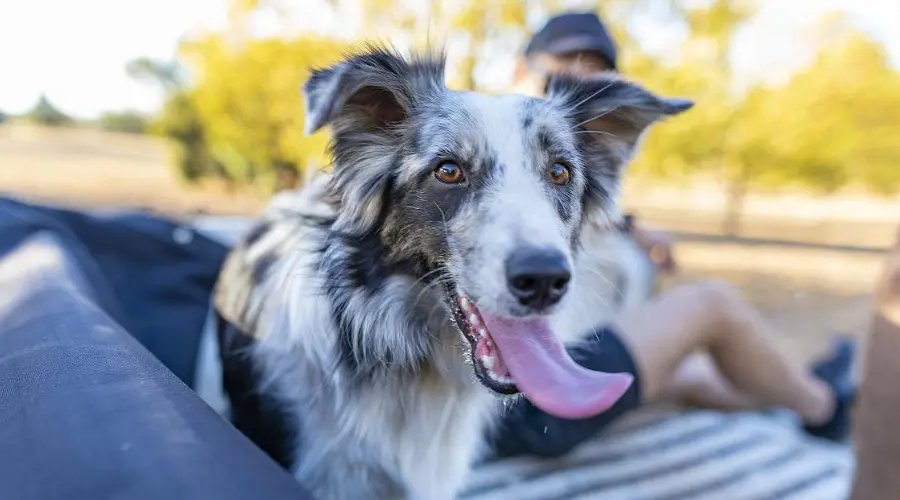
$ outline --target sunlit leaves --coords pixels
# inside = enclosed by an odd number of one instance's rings
[[[344,48],[344,44],[313,38],[291,40],[269,39],[248,41],[238,50],[232,49],[221,37],[212,36],[183,47],[184,56],[198,77],[193,99],[199,116],[204,125],[207,145],[213,158],[222,165],[229,178],[257,184],[265,188],[282,187],[311,164],[322,165],[326,136],[321,134],[311,137],[303,136],[303,104],[300,90],[310,68],[331,64],[339,58]]]
[[[900,185],[900,169],[895,165],[900,156],[900,142],[893,138],[900,129],[900,74],[888,64],[883,47],[840,17],[830,16],[818,25],[814,45],[818,52],[813,62],[780,87],[753,87],[745,94],[734,94],[731,69],[725,56],[738,25],[749,17],[752,5],[720,0],[707,2],[703,8],[686,10],[685,18],[690,30],[678,65],[643,54],[629,59],[625,70],[636,79],[663,93],[685,95],[697,100],[697,107],[651,133],[634,168],[635,172],[674,179],[705,172],[719,176],[731,192],[746,194],[748,190],[799,186],[827,193],[853,184],[884,194],[895,193]]]
[[[851,26],[846,18],[831,15],[816,26],[811,38],[818,51],[811,63],[779,87],[755,86],[738,93],[730,57],[736,33],[756,12],[753,0],[600,0],[594,3],[619,44],[621,70],[656,93],[694,98],[697,107],[649,133],[632,169],[637,174],[689,179],[696,174],[716,176],[732,194],[746,194],[748,190],[800,186],[827,193],[851,184],[889,195],[900,189],[900,140],[900,76],[888,63],[882,47]],[[253,13],[263,7],[280,13],[303,8],[283,0],[232,0],[228,28],[222,33],[207,35],[183,46],[181,61],[191,69],[191,87],[178,65],[145,60],[132,66],[132,73],[164,82],[174,97],[167,109],[169,137],[190,137],[198,144],[186,158],[210,156],[198,171],[216,171],[237,181],[276,185],[285,174],[323,163],[325,133],[310,138],[302,137],[303,106],[299,88],[310,67],[328,64],[340,56],[345,43],[319,38],[260,39],[247,36],[242,27]],[[459,0],[336,0],[320,2],[344,13],[360,13],[367,22],[357,39],[377,39],[417,48],[447,46],[450,50],[449,84],[456,88],[486,87],[484,76],[496,61],[509,62],[525,44],[532,28],[529,15],[559,13],[574,2],[562,0]],[[645,50],[634,29],[634,19],[650,16],[663,25],[684,27],[684,36],[662,55]]]

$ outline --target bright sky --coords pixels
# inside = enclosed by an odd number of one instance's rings
[[[104,111],[129,108],[151,112],[158,107],[161,97],[152,89],[130,80],[124,71],[125,63],[137,57],[169,58],[174,54],[179,37],[187,31],[200,27],[214,27],[223,24],[226,0],[28,0],[0,2],[0,110],[19,113],[30,108],[42,92],[64,111],[82,117],[93,117]],[[760,16],[744,33],[736,50],[735,61],[740,71],[749,78],[778,78],[809,59],[809,54],[799,49],[803,29],[827,11],[840,10],[848,12],[855,23],[885,43],[895,64],[900,66],[900,30],[895,29],[900,17],[900,0],[760,0],[763,6]],[[306,4],[302,10],[315,9],[309,0],[296,0]],[[650,45],[657,30],[647,29]],[[305,19],[319,18],[306,11]]]

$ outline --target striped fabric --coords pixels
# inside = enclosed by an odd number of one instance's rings
[[[848,498],[854,458],[849,447],[827,443],[806,437],[788,418],[756,414],[729,414],[710,411],[681,411],[657,408],[644,410],[624,419],[593,441],[585,444],[563,459],[553,460],[519,458],[481,464],[474,469],[472,481],[460,500],[555,500],[559,499],[648,500],[824,500]]]

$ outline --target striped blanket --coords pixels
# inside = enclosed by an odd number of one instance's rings
[[[702,410],[682,411],[669,408],[648,408],[622,420],[592,442],[586,443],[565,458],[557,460],[519,458],[482,464],[474,469],[472,481],[461,498],[465,500],[555,500],[559,499],[648,500],[826,500],[847,498],[853,471],[853,458],[849,446],[828,443],[806,437],[788,416],[753,414],[729,414]]]

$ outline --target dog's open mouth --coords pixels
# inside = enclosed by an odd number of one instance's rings
[[[458,306],[457,321],[463,334],[470,344],[472,360],[475,368],[476,375],[482,384],[494,391],[503,394],[515,394],[519,391],[496,346],[490,332],[482,319],[479,311],[472,301],[464,294],[456,293],[456,305]]]
[[[576,419],[589,417],[604,412],[623,396],[633,381],[631,374],[611,374],[587,369],[574,362],[550,328],[548,318],[542,316],[519,318],[492,315],[481,312],[474,301],[466,294],[453,289],[449,290],[456,322],[469,345],[476,376],[483,385],[499,394],[514,394],[521,391],[530,402],[542,410],[557,417]]]

